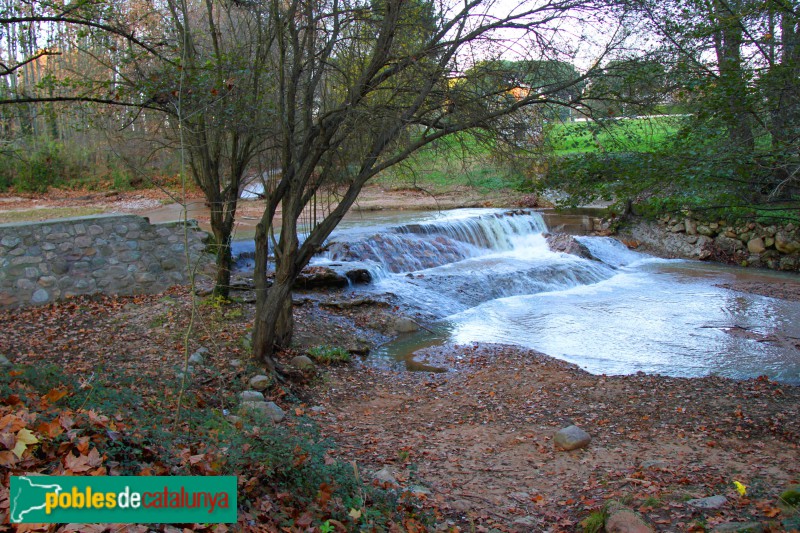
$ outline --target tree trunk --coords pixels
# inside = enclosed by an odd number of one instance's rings
[[[299,271],[294,267],[298,249],[298,240],[296,234],[296,223],[286,209],[283,214],[283,222],[281,236],[276,251],[276,266],[274,282],[268,289],[267,284],[268,231],[269,225],[265,220],[271,221],[271,213],[267,214],[258,225],[256,229],[256,262],[254,275],[257,295],[257,302],[253,333],[253,355],[256,360],[264,363],[269,370],[275,371],[273,356],[276,351],[290,347],[294,325],[292,303],[292,288]]]
[[[215,285],[213,291],[213,295],[228,299],[230,290],[231,278],[231,272],[233,263],[230,245],[230,233],[228,233],[227,238],[220,242],[214,231],[216,242],[214,246],[216,255],[216,272]]]
[[[743,65],[741,52],[743,41],[742,29],[732,10],[736,7],[716,1],[715,9],[720,27],[715,34],[715,49],[717,57],[719,72],[719,84],[724,93],[724,114],[727,125],[729,141],[733,148],[748,153],[752,152],[754,148],[754,137],[751,122],[751,117],[747,102],[748,87]]]
[[[287,276],[288,272],[280,272],[276,271],[275,281],[268,290],[265,298],[257,298],[256,315],[254,325],[252,341],[255,359],[264,363],[273,372],[275,368],[273,357],[275,352],[289,347],[292,339],[294,323],[293,316],[291,290],[296,276]]]

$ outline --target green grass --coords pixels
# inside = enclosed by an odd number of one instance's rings
[[[557,123],[546,125],[544,146],[534,148],[531,152],[515,151],[502,154],[489,143],[480,142],[474,134],[466,133],[452,136],[422,149],[403,163],[389,170],[377,179],[377,183],[387,188],[419,188],[438,194],[466,187],[485,193],[501,190],[520,190],[536,171],[538,157],[545,153],[557,156],[586,153],[607,152],[654,152],[677,133],[681,124],[682,117],[653,117],[655,118],[621,119],[590,122]]]
[[[351,359],[350,353],[346,349],[339,347],[334,347],[323,345],[313,347],[308,350],[309,355],[318,362],[327,365],[348,363]]]
[[[564,155],[580,153],[592,153],[600,151],[613,152],[653,152],[679,131],[681,117],[655,117],[650,118],[605,120],[601,122],[580,122],[551,124],[547,133],[547,143],[554,155]]]
[[[390,188],[422,188],[436,195],[457,189],[468,187],[484,193],[505,189],[517,189],[525,182],[525,174],[518,166],[509,164],[508,157],[503,157],[487,143],[481,142],[471,133],[461,133],[431,144],[416,153],[403,163],[388,170],[376,180],[377,184]],[[524,163],[525,154],[519,154],[513,158]]]

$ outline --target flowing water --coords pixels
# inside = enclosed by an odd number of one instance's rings
[[[715,286],[741,277],[798,282],[797,276],[762,273],[689,261],[659,259],[632,251],[610,237],[577,237],[591,252],[595,260],[550,251],[542,234],[548,229],[538,212],[466,209],[436,214],[387,214],[371,221],[351,222],[338,230],[320,263],[358,262],[369,266],[375,281],[359,291],[396,294],[405,305],[426,316],[430,330],[404,336],[381,348],[379,356],[409,361],[417,349],[435,344],[486,342],[513,344],[537,350],[574,363],[592,373],[625,374],[639,371],[675,376],[700,376],[714,374],[737,378],[765,375],[780,381],[800,384],[800,353],[797,348],[800,337],[800,303],[732,291]]]

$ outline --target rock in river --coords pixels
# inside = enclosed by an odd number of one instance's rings
[[[298,289],[333,288],[340,288],[347,287],[349,283],[348,278],[327,267],[317,266],[308,267],[302,271],[295,282],[294,287]]]
[[[548,246],[551,251],[565,253],[578,256],[587,259],[595,259],[587,247],[575,239],[572,235],[561,233],[554,233],[545,235]]]

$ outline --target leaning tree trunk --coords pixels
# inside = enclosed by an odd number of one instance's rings
[[[256,260],[254,276],[256,283],[257,302],[252,341],[254,358],[264,363],[269,370],[275,371],[273,356],[276,351],[290,347],[294,324],[292,305],[292,288],[299,272],[295,264],[298,247],[298,241],[293,221],[285,221],[276,251],[276,263],[275,276],[272,285],[268,287],[266,278],[268,249],[267,225],[263,221],[256,227]]]

